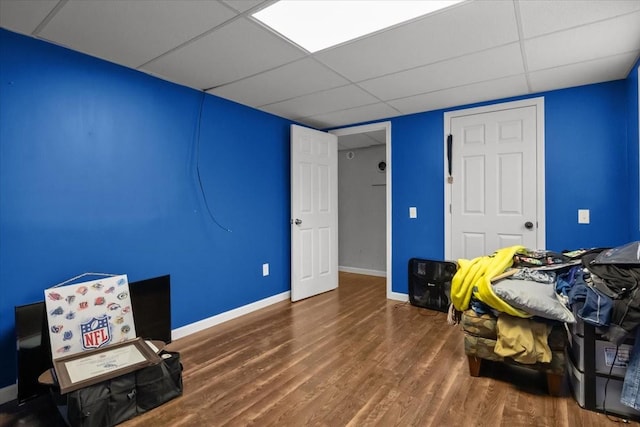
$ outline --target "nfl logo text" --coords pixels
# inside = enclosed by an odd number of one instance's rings
[[[82,347],[85,349],[92,349],[99,348],[107,344],[111,341],[111,334],[107,316],[106,314],[100,317],[95,317],[84,323],[81,323]]]

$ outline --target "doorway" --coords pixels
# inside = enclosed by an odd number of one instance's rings
[[[400,295],[396,296],[392,293],[391,268],[391,122],[381,122],[372,124],[338,129],[329,132],[338,137],[339,175],[343,178],[354,174],[359,176],[357,180],[345,179],[344,184],[339,177],[339,192],[350,192],[359,199],[344,201],[340,204],[339,236],[340,258],[340,270],[363,274],[386,277],[387,298],[402,299]],[[345,165],[353,165],[355,170],[351,171],[344,171]],[[368,229],[370,234],[361,232]]]

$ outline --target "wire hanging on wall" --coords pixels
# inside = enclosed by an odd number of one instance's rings
[[[195,152],[196,168],[196,173],[200,191],[208,214],[211,219],[218,227],[227,232],[232,232],[232,230],[220,224],[210,208],[201,177],[200,168],[200,151],[201,129],[203,110],[206,93],[203,91],[200,103],[198,116],[196,129],[195,142],[196,148]]]
[[[117,275],[118,274],[102,273],[90,272],[86,272],[66,280],[62,282],[52,286],[53,288],[63,286],[76,280],[87,276],[108,277],[113,277]]]

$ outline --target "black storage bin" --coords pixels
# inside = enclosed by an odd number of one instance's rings
[[[457,270],[457,263],[449,261],[440,261],[415,258],[411,258],[408,264],[408,282],[409,300],[412,305],[440,311],[447,312],[450,302],[450,297],[451,281]]]

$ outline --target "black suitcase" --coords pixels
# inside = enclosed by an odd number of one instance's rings
[[[450,304],[450,299],[451,281],[457,270],[457,263],[449,261],[440,261],[415,258],[411,258],[408,264],[408,275],[409,281],[408,286],[409,296],[409,300],[412,305],[439,311],[447,312]]]

